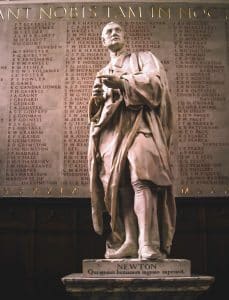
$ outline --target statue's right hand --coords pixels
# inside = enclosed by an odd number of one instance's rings
[[[100,78],[96,77],[95,82],[94,80],[94,85],[92,91],[92,96],[97,97],[97,96],[99,97],[103,95],[103,93],[102,82]]]
[[[94,86],[92,90],[92,96],[97,97],[99,97],[103,95],[103,92],[102,85],[100,86]]]
[[[94,84],[92,91],[92,95],[97,105],[99,105],[99,104],[104,102],[103,91],[104,93],[101,80],[98,78],[96,78]]]

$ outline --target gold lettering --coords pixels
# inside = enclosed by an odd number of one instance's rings
[[[29,19],[29,10],[30,10],[32,9],[27,7],[25,8],[21,8],[26,11],[25,12],[26,19]]]
[[[229,18],[229,10],[227,8],[225,11],[225,20],[228,20]]]
[[[167,8],[167,11],[164,9],[160,7],[159,8],[158,13],[158,17],[161,18],[163,18],[163,15],[167,16],[169,20],[171,17],[171,9],[169,8]]]
[[[189,188],[187,186],[184,192],[186,194],[190,193],[189,192]]]
[[[128,11],[128,16],[130,19],[132,15],[135,19],[136,15],[133,9],[131,9],[133,8],[129,6]],[[142,16],[142,14],[141,7],[138,7],[138,12],[140,19]]]
[[[187,8],[179,8],[179,17],[181,20],[184,16],[184,18],[188,17],[190,20],[192,16],[191,15],[191,8],[185,9]]]
[[[183,188],[181,188],[181,194],[188,194],[189,192],[189,188],[187,187]]]
[[[124,12],[122,7],[120,6],[119,5],[119,9],[123,17],[126,18],[126,16]]]
[[[4,20],[4,16],[3,15],[2,10],[0,10],[0,16],[2,20]]]
[[[142,8],[140,7],[138,7],[139,11],[139,17],[142,18]]]
[[[93,7],[89,7],[89,9],[88,9],[90,13],[90,16],[88,17],[92,18],[97,17],[96,10],[96,6],[91,6]]]
[[[47,17],[47,18],[52,19],[52,9],[50,6],[49,11],[48,13],[44,8],[41,7],[40,10],[40,19],[42,19],[42,14]]]
[[[33,190],[33,194],[36,194],[38,192],[38,188],[36,186]]]
[[[49,188],[47,193],[50,194],[51,194],[52,190],[52,186],[51,188]]]
[[[107,17],[110,18],[110,7],[108,5],[107,10]]]
[[[134,16],[132,17],[136,17],[136,16],[132,8],[129,6],[128,13],[129,11],[129,18],[131,18],[131,14]]]
[[[53,13],[53,14],[55,17],[56,18],[62,18],[66,16],[67,12],[66,8],[64,7],[56,7]]]
[[[72,6],[70,9],[70,17],[73,18],[78,17],[78,10],[75,6],[74,9]]]
[[[211,18],[212,17],[214,16],[215,10],[211,10],[207,8],[206,7],[206,12],[207,16]]]
[[[212,7],[210,8],[206,8],[206,12],[208,17],[213,18],[223,18],[223,16],[225,16],[227,12],[228,11],[224,9],[222,10],[223,9],[219,9]]]
[[[82,10],[82,17],[85,18],[85,7],[83,5]]]
[[[154,18],[154,7],[152,7],[151,12],[151,17]]]
[[[193,16],[196,18],[202,18],[208,16],[206,17],[211,17],[211,15],[205,10],[207,9],[202,8],[204,9],[200,8],[197,8],[193,10]]]
[[[12,10],[9,8],[8,9],[8,21],[10,18],[10,16],[12,16],[16,19],[19,19],[19,15],[20,11],[18,7],[17,10],[16,14],[13,10]]]
[[[72,191],[72,194],[74,194],[78,192],[79,188],[78,186],[75,186]]]

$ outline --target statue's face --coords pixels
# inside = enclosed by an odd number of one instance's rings
[[[108,48],[112,51],[118,51],[122,49],[124,45],[125,41],[124,40],[124,32],[120,25],[116,23],[108,23],[104,28],[102,32],[102,40],[103,46],[107,47]]]

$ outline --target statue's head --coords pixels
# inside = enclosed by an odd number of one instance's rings
[[[125,43],[124,36],[124,32],[121,26],[117,23],[113,22],[109,22],[109,23],[105,25],[102,31],[102,35],[101,35],[103,46],[108,48],[109,49],[113,52],[115,52],[119,51],[123,48]]]

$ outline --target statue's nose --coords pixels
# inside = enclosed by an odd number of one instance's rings
[[[117,31],[116,30],[112,30],[112,35],[118,35]]]

